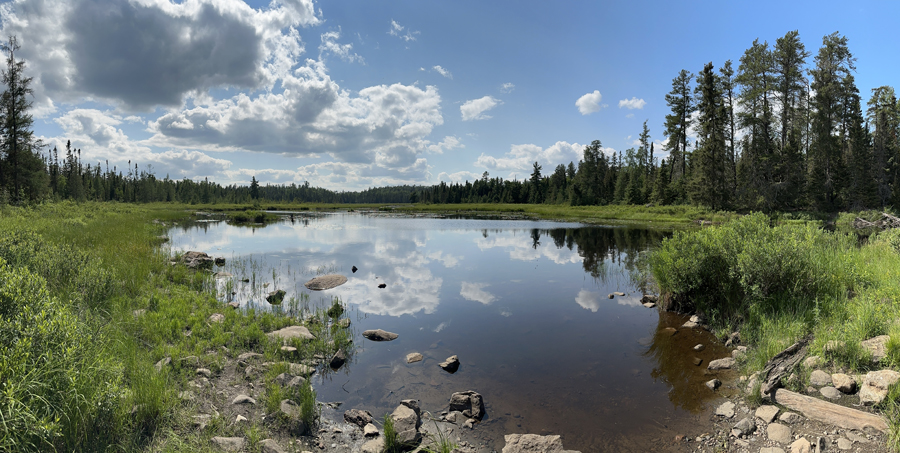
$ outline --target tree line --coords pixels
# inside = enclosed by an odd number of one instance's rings
[[[635,147],[608,156],[598,139],[585,146],[580,162],[559,163],[549,175],[536,161],[530,177],[521,181],[492,177],[486,172],[473,182],[419,186],[379,187],[357,192],[337,192],[304,184],[261,186],[254,176],[248,185],[222,185],[209,181],[160,179],[129,161],[127,169],[82,163],[80,148],[46,149],[32,134],[31,79],[23,75],[25,62],[14,57],[19,45],[14,36],[2,48],[8,58],[1,77],[5,89],[0,97],[0,203],[62,199],[135,202],[242,203],[260,199],[279,202],[362,203],[539,203],[581,205],[630,204],[694,204],[716,209],[783,211],[810,209],[828,211],[900,206],[900,104],[892,86],[874,88],[864,111],[854,77],[855,59],[849,50],[847,38],[836,32],[824,37],[816,56],[807,51],[795,30],[776,40],[774,45],[757,40],[741,55],[736,70],[730,59],[717,68],[710,61],[696,75],[683,69],[672,80],[672,90],[664,97],[669,110],[663,126],[665,158],[658,158],[645,120]]]
[[[535,162],[530,179],[507,181],[484,174],[479,182],[460,184],[441,183],[414,194],[417,201],[436,203],[498,202],[521,203],[558,203],[576,205],[619,204],[695,204],[712,208],[775,211],[810,210],[829,211],[900,206],[900,104],[892,86],[875,87],[864,111],[853,74],[856,61],[848,47],[848,39],[836,32],[824,37],[820,49],[813,59],[794,30],[777,39],[774,45],[757,40],[742,54],[736,71],[730,59],[716,69],[710,61],[696,75],[683,69],[672,79],[672,90],[664,97],[670,110],[663,127],[665,159],[656,159],[646,121],[636,147],[607,157],[598,140],[585,147],[579,163],[559,164],[550,175],[542,174],[542,166]]]

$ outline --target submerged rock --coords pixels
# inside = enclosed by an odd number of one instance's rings
[[[339,274],[330,274],[327,275],[316,277],[308,281],[303,285],[310,290],[325,290],[334,288],[347,282],[347,277]]]
[[[339,349],[334,355],[330,361],[329,366],[334,370],[338,369],[346,362],[347,358],[346,354],[343,349]]]
[[[450,373],[455,373],[459,369],[460,363],[457,356],[454,355],[447,358],[446,361],[440,363],[439,366],[444,370]]]
[[[286,293],[284,290],[279,289],[271,292],[270,291],[266,297],[267,302],[273,305],[278,305],[282,303]]]
[[[730,369],[736,364],[736,360],[732,357],[729,357],[710,361],[708,367],[709,370],[713,370]]]
[[[407,363],[409,364],[421,361],[423,360],[423,355],[420,353],[415,352],[407,355],[406,358]]]
[[[377,329],[375,330],[366,330],[361,334],[367,339],[374,341],[391,341],[396,339],[400,336],[395,333],[385,331],[381,329]]]

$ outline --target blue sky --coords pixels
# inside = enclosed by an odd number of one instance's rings
[[[549,173],[559,163],[577,162],[584,145],[598,138],[609,153],[632,147],[645,119],[658,149],[664,138],[665,97],[678,70],[700,71],[706,62],[738,61],[754,39],[771,42],[794,29],[814,57],[824,35],[837,31],[846,36],[857,65],[856,81],[865,102],[874,86],[898,85],[900,29],[896,25],[900,4],[893,2],[537,2],[432,1],[188,0],[17,0],[0,3],[2,35],[17,35],[34,84],[35,131],[46,143],[63,148],[67,139],[81,149],[84,163],[108,162],[121,168],[130,160],[162,177],[209,179],[225,184],[247,184],[252,175],[264,183],[304,183],[339,190],[356,190],[374,186],[472,180],[485,172],[506,178],[527,177],[535,160]]]

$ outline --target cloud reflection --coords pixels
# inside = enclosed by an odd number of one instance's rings
[[[481,303],[487,305],[496,300],[497,297],[482,289],[490,285],[486,283],[478,283],[462,282],[460,294],[465,299],[472,301],[476,301]]]

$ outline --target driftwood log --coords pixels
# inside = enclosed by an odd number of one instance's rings
[[[848,429],[866,430],[866,427],[887,433],[888,426],[884,418],[877,415],[861,411],[782,389],[776,389],[773,395],[773,400],[777,403],[790,409],[800,412],[805,416],[811,419]]]
[[[783,376],[788,374],[806,355],[807,351],[807,347],[810,337],[808,336],[801,339],[776,355],[771,359],[767,363],[760,375],[761,384],[761,391],[763,395],[770,395],[771,391],[781,386],[781,380]]]
[[[853,227],[857,229],[875,228],[879,229],[900,228],[900,218],[883,212],[880,219],[874,222],[869,221],[858,217],[853,221]]]

